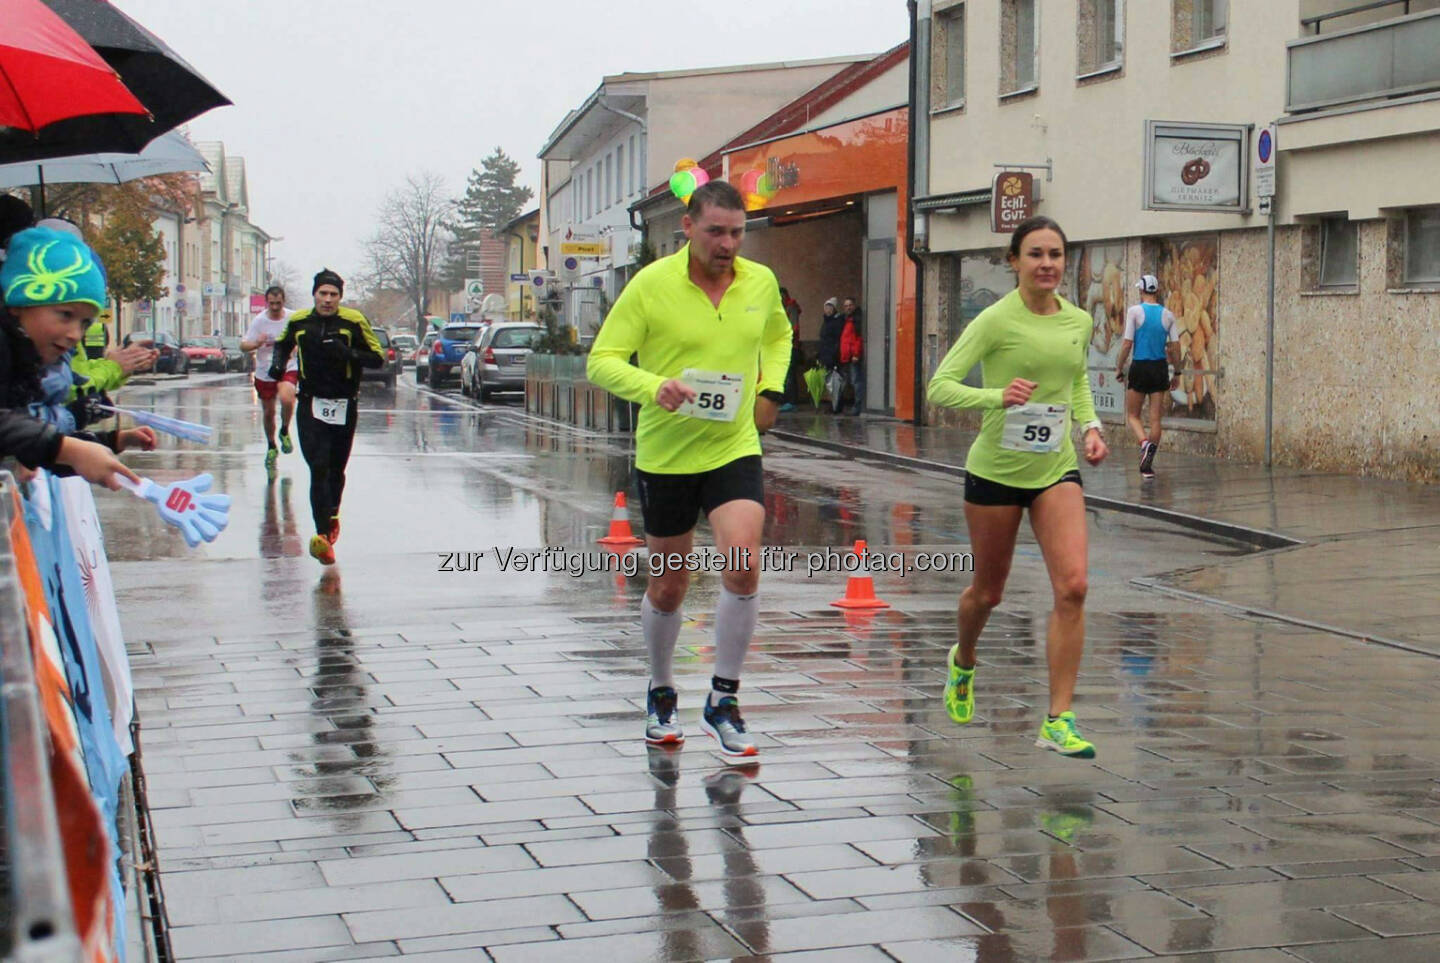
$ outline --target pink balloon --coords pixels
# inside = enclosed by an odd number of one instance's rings
[[[710,178],[707,172],[698,165],[689,169],[689,173],[695,178],[696,186],[702,186],[708,182]]]

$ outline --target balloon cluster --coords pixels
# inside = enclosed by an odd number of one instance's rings
[[[692,158],[683,158],[676,162],[669,184],[671,191],[682,203],[688,205],[691,195],[696,189],[709,181],[709,174]]]
[[[742,175],[740,182],[740,189],[746,210],[751,212],[765,208],[776,193],[773,177],[765,170],[753,169]]]

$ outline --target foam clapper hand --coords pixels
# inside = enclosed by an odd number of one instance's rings
[[[163,486],[143,477],[138,485],[118,475],[120,483],[137,496],[153,503],[160,518],[168,524],[178,528],[190,547],[196,547],[201,540],[210,542],[227,526],[230,496],[218,493],[207,494],[213,482],[212,476],[207,473]]]

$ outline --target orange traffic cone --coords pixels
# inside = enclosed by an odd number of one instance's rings
[[[857,571],[849,577],[844,597],[829,604],[846,609],[873,609],[889,607],[889,603],[880,599],[875,595],[872,577],[864,560],[867,549],[865,540],[857,540],[853,551],[860,561]]]
[[[642,544],[643,540],[634,536],[630,524],[626,508],[626,497],[624,491],[618,491],[616,495],[608,535],[599,539],[599,543],[609,545],[635,545]]]

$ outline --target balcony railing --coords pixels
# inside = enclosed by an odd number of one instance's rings
[[[1440,9],[1342,31],[1288,42],[1287,90],[1287,111],[1291,113],[1440,89]]]

